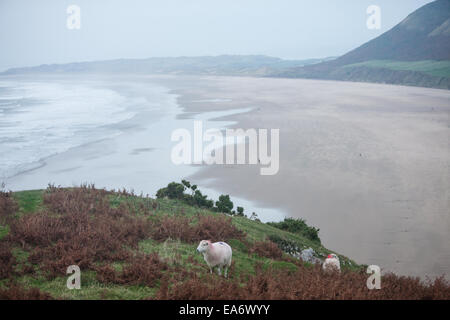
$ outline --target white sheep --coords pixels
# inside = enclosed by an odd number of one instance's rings
[[[209,240],[202,240],[198,246],[197,251],[203,254],[205,261],[210,269],[211,274],[214,267],[218,267],[218,275],[221,276],[221,269],[224,268],[224,276],[227,277],[227,273],[228,269],[231,265],[232,257],[232,249],[227,243],[223,242],[217,242],[213,243]]]
[[[340,262],[338,256],[335,254],[329,254],[325,260],[322,266],[323,270],[326,271],[335,271],[340,272]]]

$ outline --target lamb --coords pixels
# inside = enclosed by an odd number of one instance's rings
[[[203,254],[205,261],[210,269],[210,273],[212,273],[213,268],[216,267],[218,268],[218,275],[221,276],[221,269],[224,269],[224,276],[226,279],[228,269],[231,265],[232,257],[232,249],[227,243],[223,242],[217,242],[213,243],[209,240],[202,240],[198,246],[197,251]]]
[[[340,262],[338,256],[335,254],[329,254],[327,258],[325,260],[322,266],[323,270],[328,272],[331,271],[335,271],[340,272]]]

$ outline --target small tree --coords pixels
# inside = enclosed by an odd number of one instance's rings
[[[238,205],[237,210],[237,215],[240,216],[244,216],[244,209],[243,207],[239,207]]]
[[[187,188],[191,188],[190,182],[186,180],[183,180],[181,181],[183,185]]]
[[[170,182],[167,187],[159,189],[156,194],[157,198],[162,198],[167,197],[171,199],[183,199],[184,195],[184,191],[185,189],[184,185],[174,182]]]
[[[233,208],[234,205],[233,202],[231,202],[229,195],[223,195],[219,196],[219,201],[216,201],[216,206],[219,212],[230,213]]]
[[[209,208],[213,207],[214,204],[212,200],[208,200],[206,195],[203,195],[200,190],[195,190],[194,194],[192,197],[194,204],[200,207],[204,207]]]
[[[276,222],[268,222],[267,224],[286,231],[299,234],[307,238],[320,244],[321,242],[318,234],[320,230],[319,228],[311,227],[307,225],[305,219],[285,218],[284,221]]]

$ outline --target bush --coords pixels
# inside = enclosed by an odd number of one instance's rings
[[[255,253],[259,256],[277,260],[282,259],[283,253],[281,249],[274,243],[271,241],[262,241],[258,242],[255,242],[251,248],[250,247],[249,254],[251,254]]]
[[[167,239],[178,239],[182,241],[191,243],[208,239],[214,241],[226,241],[230,239],[242,239],[245,237],[245,233],[235,227],[232,223],[231,218],[220,215],[215,216],[209,215],[197,215],[197,223],[194,225],[194,218],[180,217],[171,217],[167,216],[158,221],[153,222],[151,237],[155,240],[160,241],[164,241]]]
[[[202,194],[200,191],[201,190],[195,190],[194,193],[193,197],[192,195],[193,205],[200,207],[207,208],[211,208],[214,206],[214,202],[211,200],[207,199],[207,196]]]
[[[353,272],[345,271],[340,274],[334,273],[324,273],[319,266],[306,267],[300,263],[295,271],[285,268],[264,270],[261,268],[257,268],[256,274],[249,277],[248,281],[243,285],[239,284],[243,279],[224,279],[215,275],[208,275],[203,277],[193,276],[181,282],[179,278],[174,279],[164,278],[156,299],[191,299],[195,300],[214,299],[271,300],[327,300],[332,299],[343,300],[352,299],[361,300],[424,299],[450,299],[450,286],[443,278],[439,278],[432,282],[422,283],[418,279],[409,277],[400,277],[390,274],[382,277],[382,290],[369,290],[366,286],[367,274],[363,272]]]
[[[137,248],[139,241],[148,237],[150,233],[150,224],[148,220],[135,215],[132,208],[123,203],[117,208],[111,208],[106,190],[94,190],[93,186],[70,189],[57,188],[50,186],[44,196],[44,203],[46,207],[42,212],[25,215],[11,223],[8,238],[12,243],[16,243],[32,251],[28,258],[29,262],[40,265],[42,270],[47,271],[50,278],[65,274],[67,266],[76,264],[83,269],[91,268],[94,262],[105,261],[126,260],[129,254],[126,246]]]
[[[0,288],[0,300],[53,300],[52,296],[49,294],[41,291],[37,288],[26,289],[22,286],[18,284],[9,284],[8,288]]]
[[[210,215],[199,215],[198,218],[198,222],[195,228],[198,236],[197,241],[204,240],[208,239],[213,241],[227,241],[231,239],[235,239],[242,240],[245,238],[245,233],[232,224],[232,218],[221,215],[214,216]]]
[[[16,263],[16,261],[10,249],[7,245],[7,244],[0,242],[0,280],[3,279],[10,277],[14,274],[14,267]]]
[[[167,197],[170,199],[174,199],[181,200],[185,203],[189,205],[196,206],[203,208],[212,208],[214,205],[214,201],[207,199],[207,196],[203,195],[200,190],[198,190],[196,185],[191,185],[189,181],[183,180],[182,179],[182,183],[174,183],[176,182],[169,183],[167,187],[159,189],[156,194],[157,198],[163,198]],[[187,189],[192,189],[192,194],[186,194],[183,192]]]
[[[191,242],[196,241],[198,237],[196,235],[195,230],[191,224],[192,222],[192,218],[184,217],[174,217],[166,216],[161,219],[153,222],[152,226],[152,230],[150,235],[154,240],[162,242],[168,239],[177,239],[186,242]]]
[[[7,223],[11,218],[17,211],[18,210],[18,206],[16,202],[13,198],[11,192],[7,192],[0,190],[0,223]]]
[[[231,202],[229,195],[223,195],[219,196],[219,201],[216,201],[216,206],[219,212],[228,213],[230,213],[233,208],[233,202]]]
[[[164,278],[161,287],[156,296],[156,299],[161,300],[232,300],[240,298],[235,294],[240,291],[238,283],[236,283],[214,275],[208,275],[201,277],[194,275],[191,278],[184,282],[179,282],[172,279]]]
[[[157,198],[162,198],[167,197],[170,199],[184,199],[184,195],[185,185],[174,182],[170,182],[167,187],[159,189],[156,194]]]
[[[300,248],[296,242],[289,240],[283,238],[277,235],[270,235],[269,238],[272,242],[276,244],[281,250],[291,255],[301,252]]]
[[[320,239],[318,235],[320,229],[313,227],[308,226],[304,219],[285,218],[284,221],[278,222],[268,222],[267,224],[282,230],[298,234],[302,236],[319,244],[321,243]]]
[[[163,271],[168,269],[167,264],[161,260],[157,253],[152,253],[150,254],[137,254],[131,258],[120,273],[115,271],[112,267],[108,266],[109,265],[96,268],[97,274],[97,278],[100,282],[133,285],[145,285],[150,287],[154,286],[157,280],[161,278]]]

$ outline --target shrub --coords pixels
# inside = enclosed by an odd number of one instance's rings
[[[10,249],[7,245],[6,243],[0,242],[0,280],[3,279],[7,278],[12,276],[14,272],[14,267],[16,263],[16,261]]]
[[[400,277],[393,275],[386,275],[382,277],[382,290],[369,290],[366,286],[367,275],[363,272],[355,272],[345,271],[340,274],[334,273],[323,273],[320,266],[305,267],[299,264],[296,272],[285,268],[277,269],[267,269],[257,268],[256,274],[249,277],[248,281],[243,285],[239,285],[242,279],[225,279],[212,275],[201,277],[193,276],[181,282],[180,279],[164,279],[156,298],[161,299],[212,299],[277,300],[356,299],[360,300],[375,299],[450,299],[450,286],[443,278],[439,278],[432,282],[422,283],[418,279],[409,277]]]
[[[207,196],[202,194],[200,190],[196,190],[195,189],[194,194],[192,197],[192,204],[197,206],[200,207],[207,208],[211,208],[214,206],[214,202],[211,200],[207,199]]]
[[[152,230],[150,235],[154,240],[159,241],[164,241],[168,239],[178,239],[185,242],[194,242],[197,238],[193,226],[191,226],[192,218],[184,217],[174,217],[166,216],[161,219],[153,222],[152,226]]]
[[[259,256],[277,260],[282,259],[283,253],[281,249],[274,243],[271,241],[262,241],[258,242],[255,242],[251,248],[250,247],[249,254],[257,253],[255,254],[259,255]]]
[[[170,199],[175,199],[180,200],[189,205],[196,206],[203,208],[213,208],[214,204],[212,200],[207,199],[207,196],[202,194],[200,190],[198,190],[196,185],[191,185],[189,181],[183,180],[181,184],[173,182],[169,183],[167,187],[159,189],[156,194],[157,198],[163,198],[167,197]],[[186,194],[183,192],[187,189],[192,189],[192,194]]]
[[[167,197],[171,199],[183,199],[184,195],[185,186],[182,184],[174,182],[170,182],[167,187],[159,189],[156,194],[157,198],[162,198]]]
[[[245,237],[245,233],[232,224],[231,218],[220,215],[215,216],[209,215],[197,215],[197,223],[194,225],[194,218],[180,217],[171,217],[167,216],[158,221],[153,222],[151,237],[155,240],[160,241],[164,241],[168,239],[178,239],[182,241],[191,243],[207,239],[214,241],[226,241],[230,239],[242,239]]]
[[[291,255],[293,255],[300,252],[301,251],[297,243],[293,241],[285,239],[277,235],[270,235],[268,238],[279,247],[282,251],[287,253]]]
[[[318,235],[320,229],[313,227],[308,226],[304,219],[285,218],[284,221],[278,222],[268,222],[267,224],[282,230],[301,235],[308,239],[318,243],[319,244],[321,243],[320,239]]]
[[[130,259],[121,272],[117,272],[111,267],[107,265],[97,268],[97,278],[100,282],[107,283],[125,284],[132,285],[145,285],[150,287],[154,286],[157,280],[161,278],[162,272],[168,268],[167,264],[161,260],[157,253],[152,253],[150,254],[137,254]]]
[[[16,202],[13,198],[11,192],[7,192],[0,190],[0,223],[7,223],[11,218],[17,211],[18,210],[18,206]]]
[[[241,240],[245,238],[245,233],[232,224],[232,218],[221,215],[214,216],[210,215],[198,215],[198,222],[195,228],[197,236],[197,241],[208,239],[214,241],[227,241],[231,239],[236,239]]]
[[[216,201],[216,206],[219,212],[230,213],[233,208],[233,202],[231,202],[229,195],[223,195],[219,196],[219,201]]]
[[[37,288],[33,288],[27,289],[22,286],[18,284],[9,284],[8,288],[0,288],[0,300],[53,300],[52,296],[49,294],[41,291]]]
[[[163,300],[224,300],[239,299],[239,297],[235,294],[240,291],[239,286],[237,283],[212,275],[206,275],[201,277],[194,275],[192,277],[184,282],[172,281],[164,277],[161,287],[156,296],[156,299]]]
[[[53,277],[64,274],[68,266],[74,264],[79,265],[81,269],[91,268],[93,263],[97,261],[106,261],[125,260],[129,256],[125,246],[137,248],[139,241],[148,237],[150,233],[150,224],[148,220],[135,215],[132,208],[123,203],[117,208],[111,208],[106,191],[93,189],[93,186],[84,186],[70,190],[49,186],[44,195],[44,203],[46,207],[42,212],[23,216],[10,224],[10,232],[8,240],[33,250],[28,258],[29,262],[41,264],[41,269],[49,272],[48,276]]]

